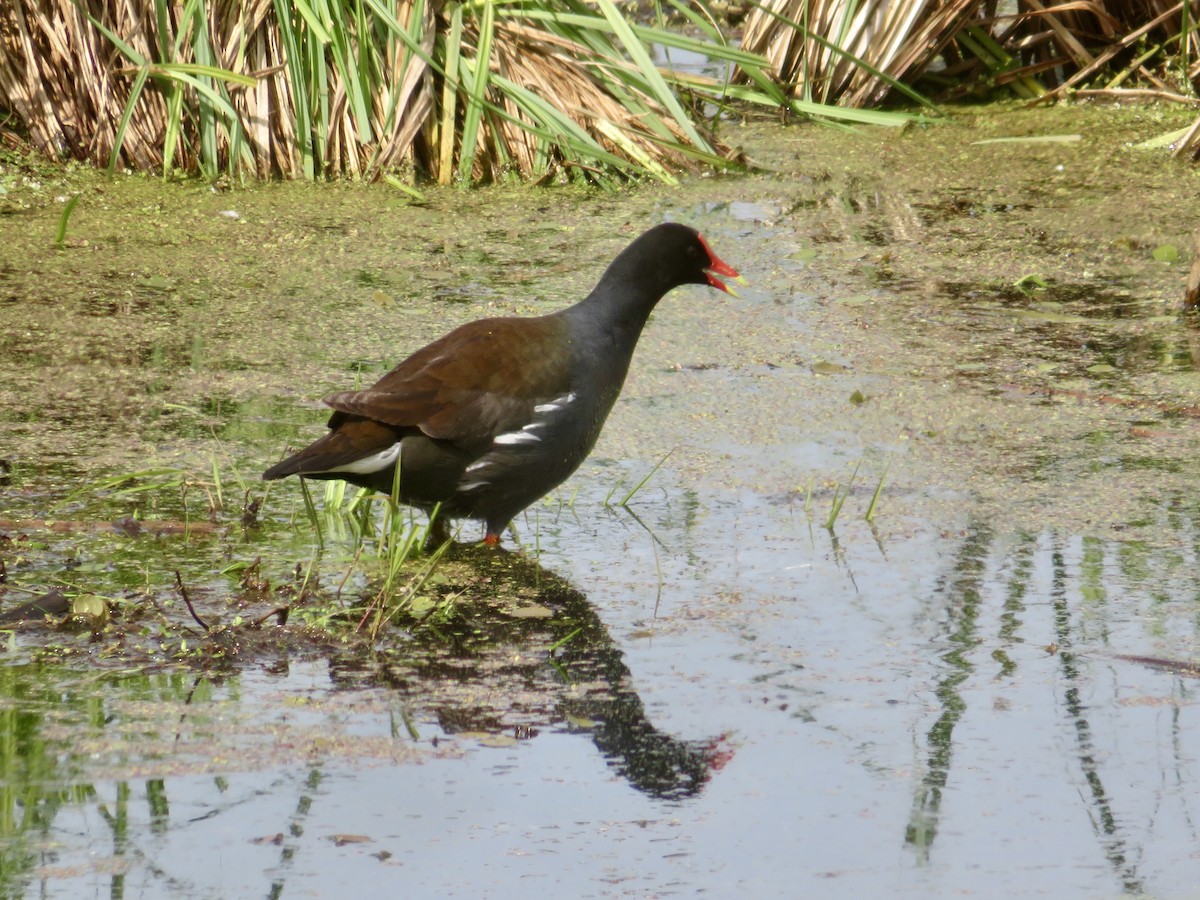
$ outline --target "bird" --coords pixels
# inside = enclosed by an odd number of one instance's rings
[[[638,339],[654,307],[665,294],[681,285],[700,284],[735,293],[719,276],[741,281],[739,273],[719,258],[696,229],[671,221],[648,229],[624,249],[605,270],[593,290],[575,305],[538,317],[495,317],[466,323],[410,355],[368,389],[331,393],[322,401],[333,410],[326,435],[263,472],[264,481],[295,475],[315,479],[338,479],[390,495],[397,486],[399,501],[431,515],[430,543],[448,540],[444,519],[481,519],[485,527],[484,545],[496,546],[514,517],[568,478],[590,453],[623,386]]]

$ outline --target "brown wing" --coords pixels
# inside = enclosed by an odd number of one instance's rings
[[[416,427],[429,436],[467,446],[489,442],[498,434],[520,428],[532,420],[534,406],[570,391],[570,348],[561,318],[552,316],[530,319],[484,319],[466,324],[407,358],[370,388],[362,391],[334,393],[323,401],[338,412],[364,417],[396,427]]]

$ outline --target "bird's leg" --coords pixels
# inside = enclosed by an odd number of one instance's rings
[[[426,551],[431,551],[436,549],[451,539],[451,537],[445,521],[435,512],[432,517],[427,530],[427,534],[425,544]]]

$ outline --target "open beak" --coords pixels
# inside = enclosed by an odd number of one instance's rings
[[[712,286],[736,297],[736,292],[728,285],[715,276],[721,275],[734,279],[740,284],[745,282],[737,271],[714,255],[710,254],[711,263],[705,270],[708,283]]]
[[[735,297],[738,295],[731,287],[720,280],[717,276],[724,276],[733,279],[743,285],[744,280],[737,271],[718,258],[701,236],[700,241],[709,255],[710,263],[705,269],[705,273],[707,280],[710,285]]]

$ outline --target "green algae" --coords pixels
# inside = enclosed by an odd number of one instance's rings
[[[864,462],[864,492],[892,465],[884,507],[897,515],[931,516],[948,502],[982,507],[1017,528],[1062,525],[1090,532],[1156,521],[1160,502],[1187,502],[1191,420],[1199,407],[1192,326],[1173,315],[1184,273],[1153,258],[1155,247],[1188,246],[1193,170],[1131,145],[1181,118],[1174,111],[995,107],[933,127],[855,132],[749,125],[740,133],[764,171],[755,176],[694,179],[677,190],[645,185],[611,195],[564,189],[431,190],[419,208],[385,186],[266,184],[230,190],[130,176],[104,177],[76,168],[8,173],[1,199],[0,424],[11,474],[4,517],[10,521],[215,521],[219,527],[183,539],[201,580],[207,554],[268,553],[268,569],[307,551],[308,539],[276,544],[269,532],[297,519],[297,492],[283,485],[265,494],[262,531],[233,527],[260,487],[257,474],[285,449],[321,433],[323,393],[371,381],[408,353],[455,325],[483,315],[537,314],[577,300],[630,235],[665,216],[694,223],[752,283],[740,300],[681,290],[656,310],[622,401],[597,449],[596,461],[669,459],[674,474],[700,494],[746,489],[784,499],[815,478],[817,498],[833,497],[855,461]],[[180,540],[133,549],[143,582],[162,584],[179,565]],[[177,473],[163,490],[124,494],[103,487],[113,475],[157,469]],[[1078,133],[1078,142],[986,142],[999,136]],[[80,195],[63,248],[53,240],[63,205]],[[219,477],[228,482],[231,503],[218,510],[210,499]]]
[[[41,812],[2,834],[20,877],[47,849],[38,827],[63,842],[60,859],[143,865],[67,817],[115,780],[151,811],[130,834],[178,833],[190,859],[206,844],[198,809],[215,816],[226,856],[280,833],[277,865],[300,846],[311,871],[322,777],[339,779],[328,830],[414,844],[405,875],[413,885],[445,884],[438,849],[399,829],[412,817],[422,835],[446,819],[449,846],[497,805],[501,821],[472,831],[468,876],[489,887],[526,856],[585,894],[592,862],[615,874],[614,840],[643,849],[651,813],[673,833],[629,864],[669,890],[711,890],[718,866],[732,891],[774,872],[781,895],[803,883],[927,895],[995,886],[1101,894],[1130,884],[1163,894],[1188,886],[1189,791],[1156,789],[1186,779],[1191,667],[1168,660],[1195,648],[1195,325],[1175,314],[1184,271],[1153,259],[1156,246],[1190,247],[1192,170],[1130,146],[1169,123],[1171,111],[1000,108],[901,134],[747,126],[744,144],[771,172],[606,197],[536,190],[432,193],[428,210],[406,209],[381,188],[267,186],[212,195],[194,185],[101,179],[112,209],[79,203],[64,252],[52,252],[56,201],[13,197],[21,211],[0,219],[6,243],[29,257],[0,256],[0,426],[13,472],[3,489],[7,610],[29,589],[63,579],[124,601],[106,632],[23,630],[8,643],[11,791],[6,808]],[[427,585],[401,628],[370,644],[350,632],[378,578],[379,561],[344,580],[337,621],[322,621],[357,549],[349,527],[318,549],[294,484],[261,485],[256,475],[285,449],[321,433],[323,393],[369,379],[456,322],[496,312],[530,314],[575,300],[631,234],[666,216],[693,222],[750,283],[737,300],[700,289],[676,291],[658,307],[601,443],[578,477],[519,521],[526,552],[572,574],[575,588],[529,560],[465,551]],[[697,794],[723,761],[710,736],[728,728],[745,748],[718,790]],[[554,798],[531,814],[541,830],[509,853],[495,852],[533,797]],[[542,732],[586,736],[604,758],[571,765],[571,747],[532,739]],[[616,483],[634,484],[671,453],[626,511],[603,506]],[[1071,132],[1084,139],[1064,144],[981,144],[981,138]],[[1146,675],[1111,655],[1146,648],[1173,676]],[[198,631],[172,586],[176,570],[215,636]],[[439,771],[435,758],[499,746],[487,759]],[[395,891],[395,874],[357,869],[358,883]],[[254,817],[251,796],[264,796],[296,816]],[[1034,845],[1061,848],[1066,834],[1081,856],[1047,862]],[[856,469],[833,535],[819,528]],[[288,626],[251,623],[290,603]],[[186,775],[212,786],[193,806]],[[214,457],[227,502],[213,507]],[[579,795],[583,805],[557,817],[550,807]],[[863,521],[887,472],[874,521]],[[43,863],[42,878],[71,874]]]

